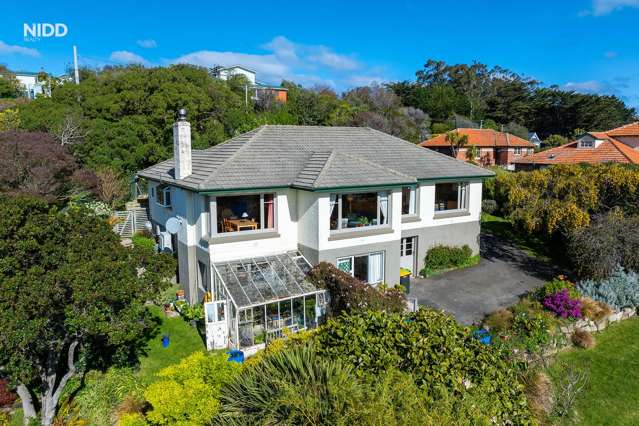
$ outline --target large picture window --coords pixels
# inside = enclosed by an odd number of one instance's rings
[[[416,187],[402,187],[402,215],[412,215],[416,214]]]
[[[437,212],[455,210],[463,210],[467,209],[468,185],[466,182],[457,182],[453,183],[441,183],[435,185],[435,211]]]
[[[372,192],[368,193],[336,194],[331,194],[330,199],[330,230],[336,230],[366,227],[370,226],[387,225],[389,222],[389,197],[387,192]]]
[[[341,270],[364,282],[371,284],[376,284],[381,283],[384,279],[384,252],[377,252],[364,255],[350,256],[337,259],[337,267]]]
[[[269,193],[265,194],[258,194],[216,197],[217,233],[252,231],[270,229],[275,229],[275,194]]]

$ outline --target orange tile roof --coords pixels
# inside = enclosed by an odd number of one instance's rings
[[[625,125],[605,132],[609,136],[615,137],[620,136],[639,136],[639,121],[631,123]]]
[[[513,161],[514,163],[525,164],[542,164],[546,165],[555,164],[596,163],[611,162],[639,164],[639,151],[636,150],[616,139],[615,136],[639,136],[639,122],[635,122],[604,132],[588,132],[588,134],[603,141],[597,148],[577,148],[577,140],[558,147],[553,148],[519,159]]]
[[[639,152],[616,140],[609,138],[601,143],[597,148],[577,148],[577,141],[536,153],[513,161],[518,164],[542,164],[546,165],[557,164],[599,163],[610,162],[639,164]]]
[[[468,145],[473,145],[479,147],[507,147],[505,146],[535,148],[534,144],[524,139],[514,135],[489,129],[460,128],[455,130],[459,134],[468,136]],[[446,134],[444,133],[421,143],[420,146],[427,147],[449,147],[450,145],[446,140]]]

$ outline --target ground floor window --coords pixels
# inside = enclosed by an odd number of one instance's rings
[[[376,284],[381,283],[384,279],[384,252],[378,252],[363,255],[351,256],[339,258],[337,261],[337,267],[341,270],[349,274],[362,281],[372,284]]]

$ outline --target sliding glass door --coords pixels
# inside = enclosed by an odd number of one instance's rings
[[[349,274],[362,281],[372,284],[378,284],[384,281],[384,252],[378,252],[362,255],[344,257],[337,259],[337,267],[344,272]]]

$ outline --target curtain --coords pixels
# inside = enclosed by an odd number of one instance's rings
[[[384,253],[377,253],[369,255],[369,277],[368,281],[372,284],[381,282],[383,279],[383,273]]]
[[[274,227],[274,198],[275,197],[272,196],[268,197],[268,201],[266,204],[266,228],[269,229],[273,229]]]
[[[335,206],[336,208],[337,202],[337,194],[330,194],[330,211],[329,218],[333,213]]]
[[[388,193],[386,192],[381,192],[379,197],[380,215],[380,224],[387,224],[388,222]]]
[[[410,192],[409,211],[410,214],[415,214],[416,212],[416,193],[417,189],[415,188],[411,188]]]

